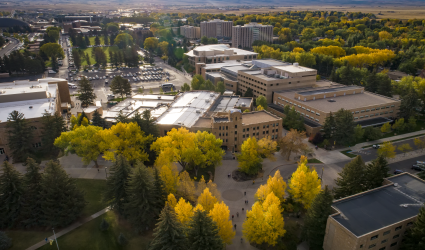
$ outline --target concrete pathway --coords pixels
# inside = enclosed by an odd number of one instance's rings
[[[70,232],[71,231],[92,220],[96,218],[110,210],[109,208],[106,208],[86,218],[79,221],[75,222],[69,226],[60,230],[61,231],[56,232],[56,238],[58,238],[63,235]],[[55,240],[55,239],[54,235],[52,235],[48,237],[47,236],[48,240],[43,240],[32,246],[26,249],[27,250],[34,250],[39,248],[47,244],[49,244],[50,239]],[[56,245],[56,242],[52,243]]]

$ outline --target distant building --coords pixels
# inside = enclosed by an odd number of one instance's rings
[[[209,38],[213,38],[213,37],[217,38],[221,38],[225,37],[228,38],[232,37],[232,30],[233,22],[231,21],[225,21],[218,19],[208,21],[204,21],[200,23],[200,27],[201,37],[205,36]]]
[[[34,134],[34,139],[32,144],[34,148],[42,147],[41,142],[41,125],[40,121],[44,113],[59,114],[65,113],[69,111],[71,106],[71,100],[69,92],[68,82],[64,79],[54,78],[44,78],[37,81],[17,81],[5,83],[0,83],[0,157],[6,154],[10,154],[10,148],[8,147],[7,134],[8,129],[6,127],[9,114],[15,110],[24,114],[25,119],[28,120]]]
[[[264,25],[253,22],[253,23],[246,24],[243,26],[238,25],[232,27],[232,47],[239,48],[251,48],[254,41],[260,40],[261,41],[265,41],[271,43],[273,42],[273,25]]]
[[[181,35],[187,38],[192,39],[197,39],[201,38],[201,28],[199,27],[197,27],[186,25],[180,27],[180,35]]]
[[[235,48],[231,48],[227,45],[223,44],[216,44],[212,45],[198,46],[192,50],[185,54],[189,57],[189,61],[192,65],[197,67],[196,64],[201,63],[207,64],[212,63],[219,63],[230,60],[249,60],[256,59],[259,53],[244,50]],[[197,74],[199,74],[198,71],[197,69]]]
[[[398,250],[402,244],[403,239],[407,230],[411,228],[418,215],[420,208],[424,206],[425,196],[425,182],[417,177],[407,173],[403,173],[392,177],[386,178],[383,186],[375,189],[334,201],[332,207],[336,212],[328,217],[325,237],[323,247],[324,250],[342,250],[365,249],[388,250]]]

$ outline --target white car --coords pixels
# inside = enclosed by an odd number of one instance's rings
[[[56,74],[57,72],[53,70],[48,70],[48,73],[51,74]]]
[[[108,94],[107,97],[109,99],[114,99],[115,97],[116,96],[112,94]]]
[[[374,149],[379,149],[381,145],[377,144],[372,146]]]

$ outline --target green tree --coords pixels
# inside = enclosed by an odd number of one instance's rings
[[[72,52],[74,63],[75,67],[78,69],[82,68],[81,67],[81,59],[80,54],[75,48]]]
[[[124,96],[129,95],[131,95],[131,90],[132,92],[131,85],[128,80],[118,75],[119,76],[115,76],[112,81],[110,86],[110,90],[115,94],[119,94],[121,96],[122,100],[124,100]]]
[[[388,163],[384,157],[383,156],[379,156],[366,166],[365,173],[365,182],[364,182],[366,187],[365,190],[368,190],[376,188],[382,186],[383,181],[384,183],[384,178],[385,178],[389,176],[388,171],[389,173],[390,169],[388,166]]]
[[[369,126],[364,129],[364,138],[370,141],[372,141],[380,139],[382,136],[382,135],[381,131],[379,127],[373,127]]]
[[[388,122],[384,124],[383,124],[381,128],[381,132],[383,133],[387,133],[391,132],[391,126],[389,122]]]
[[[215,222],[209,217],[206,211],[197,210],[194,214],[189,224],[189,228],[187,232],[187,237],[189,244],[188,250],[197,250],[201,249],[206,250],[215,250],[223,248],[223,242],[219,235],[219,231],[217,226]]]
[[[360,124],[356,124],[358,125],[354,128],[354,132],[356,141],[360,141],[362,140],[365,133],[365,131]]]
[[[145,39],[144,44],[144,48],[147,50],[151,51],[155,50],[158,46],[159,42],[157,38],[153,37],[149,37]]]
[[[154,238],[150,244],[149,250],[165,250],[163,249],[172,250],[185,250],[188,248],[188,244],[185,233],[185,229],[177,218],[175,210],[168,203],[162,210],[157,224],[153,234]]]
[[[309,41],[313,38],[316,37],[316,34],[314,30],[310,28],[304,28],[301,33],[302,38],[300,38],[304,41]]]
[[[205,83],[205,81],[203,77],[201,76],[203,75],[195,74],[192,79],[191,84],[192,91],[193,90],[199,90],[204,89]]]
[[[42,224],[51,227],[63,227],[70,224],[80,217],[82,211],[86,204],[84,197],[83,192],[78,189],[73,181],[64,170],[59,163],[52,161],[46,162],[46,165],[41,182],[42,191],[40,192],[41,200],[41,206],[43,213]]]
[[[208,43],[208,37],[204,36],[202,36],[201,39],[201,44],[207,45]]]
[[[339,177],[336,180],[337,187],[334,188],[334,194],[336,199],[338,199],[353,195],[361,192],[365,191],[365,182],[364,184],[365,176],[365,171],[366,167],[361,157],[362,156],[358,156],[350,162],[345,165],[342,172],[338,173]]]
[[[165,185],[164,181],[160,177],[158,168],[155,168],[153,171],[153,175],[154,179],[153,184],[153,191],[152,191],[154,198],[158,204],[159,204],[160,208],[164,207],[165,203],[167,199],[167,194],[165,190]]]
[[[331,111],[330,116],[329,116],[325,118],[325,122],[323,126],[323,137],[327,139],[333,139],[333,136],[334,130],[336,126],[335,122],[335,118]]]
[[[291,109],[289,105],[285,105],[284,110],[285,117],[282,120],[282,124],[284,128],[288,130],[293,129],[300,131],[304,131],[305,129],[304,123],[304,119],[299,113],[298,114],[293,106]]]
[[[417,113],[417,110],[420,110],[421,106],[420,100],[417,94],[417,93],[412,90],[407,93],[407,94],[402,96],[401,99],[400,107],[398,115],[399,118],[403,118],[407,120],[411,117],[415,117]]]
[[[101,223],[99,227],[101,231],[105,231],[108,230],[110,225],[109,224],[105,219],[102,219]]]
[[[403,250],[408,250],[425,249],[425,208],[423,205],[420,210],[416,220],[411,228],[406,231],[407,233],[403,240],[403,241],[402,245],[400,249]]]
[[[13,159],[15,162],[20,161],[25,161],[26,159],[31,153],[33,151],[31,146],[33,137],[33,132],[32,132],[27,120],[24,118],[24,114],[14,110],[9,114],[8,119],[6,126],[9,129],[7,130],[8,136],[8,145],[11,150]]]
[[[268,106],[267,104],[267,100],[266,97],[262,96],[264,95],[259,95],[256,99],[256,105],[258,106],[262,106],[266,111]]]
[[[4,161],[2,165],[2,173],[0,176],[0,193],[2,194],[0,197],[0,228],[9,228],[14,227],[18,224],[23,206],[23,195],[24,191],[22,178],[20,173],[16,170],[14,166],[7,161]]]
[[[12,248],[12,240],[8,237],[7,236],[5,232],[0,231],[0,250],[6,250],[10,248],[11,246]]]
[[[80,100],[83,107],[86,107],[93,103],[96,98],[96,93],[95,95],[94,90],[89,81],[84,76],[79,82],[78,86],[79,88],[78,90],[80,94],[80,96],[78,96],[78,100]]]
[[[40,47],[40,51],[50,58],[54,57],[59,58],[64,58],[64,53],[62,47],[57,43],[46,43]]]
[[[215,91],[218,92],[220,92],[222,94],[224,93],[226,89],[225,90],[225,86],[223,82],[221,81],[220,80],[217,84]]]
[[[328,217],[330,215],[334,212],[331,206],[333,202],[333,197],[330,189],[325,185],[325,189],[320,192],[314,199],[310,207],[308,208],[304,222],[304,226],[302,232],[303,239],[307,241],[311,250],[323,250],[323,244]]]
[[[96,126],[103,128],[105,128],[106,124],[104,123],[106,123],[105,119],[101,116],[97,109],[96,109],[94,113],[93,112],[92,121],[91,125]]]
[[[114,41],[114,44],[118,46],[121,49],[127,48],[127,47],[132,45],[133,43],[133,38],[130,34],[124,33],[120,33],[122,34],[117,35]]]
[[[128,195],[126,191],[128,187],[128,180],[131,170],[130,166],[125,158],[121,155],[117,155],[115,161],[113,165],[110,169],[109,174],[106,181],[106,187],[104,196],[104,200],[113,208],[117,210],[121,215],[125,215],[124,204],[126,204],[128,200]]]
[[[42,128],[43,126],[42,135],[42,139],[43,151],[50,154],[50,155],[54,154],[58,152],[58,147],[57,149],[54,145],[55,139],[61,135],[61,133],[66,131],[66,124],[63,118],[60,114],[56,113],[52,115],[48,112],[47,112],[43,114],[42,121]]]
[[[190,86],[186,83],[185,82],[181,88],[182,93],[183,92],[190,91]]]
[[[24,176],[23,183],[24,190],[22,214],[21,215],[22,219],[21,223],[24,227],[28,228],[37,226],[41,226],[40,222],[42,218],[43,212],[41,205],[41,198],[40,194],[42,190],[41,182],[42,178],[42,174],[40,172],[40,166],[32,158],[28,158],[26,162],[27,163],[26,172]]]
[[[136,230],[140,232],[150,225],[158,216],[165,201],[160,201],[155,194],[156,190],[154,184],[153,176],[143,164],[139,163],[129,176],[128,185],[126,189],[127,197],[127,203],[124,205],[125,211]]]
[[[100,39],[97,35],[95,38],[95,44],[96,46],[100,46]]]
[[[355,135],[354,130],[355,126],[353,114],[348,110],[341,109],[335,113],[335,121],[334,140],[335,138],[337,144],[344,145],[349,145],[355,142]]]
[[[415,117],[411,117],[408,119],[408,123],[405,124],[405,128],[407,128],[407,130],[411,131],[416,129],[417,125],[417,119],[416,121]]]
[[[248,88],[245,93],[244,96],[245,97],[253,97],[253,89],[252,88]]]
[[[398,118],[394,124],[393,123],[392,129],[398,132],[402,131],[402,129],[403,131],[405,127],[404,118],[399,118],[399,120]]]

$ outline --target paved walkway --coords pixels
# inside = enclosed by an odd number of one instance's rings
[[[63,235],[70,232],[71,231],[92,220],[109,211],[109,208],[106,208],[86,218],[76,222],[65,228],[57,232],[56,233],[56,238],[58,238]],[[48,240],[43,240],[32,246],[26,249],[27,250],[34,250],[39,248],[49,243],[50,239],[54,240],[55,239],[54,235],[52,235],[48,237],[47,236]],[[52,244],[56,244],[55,242]]]

